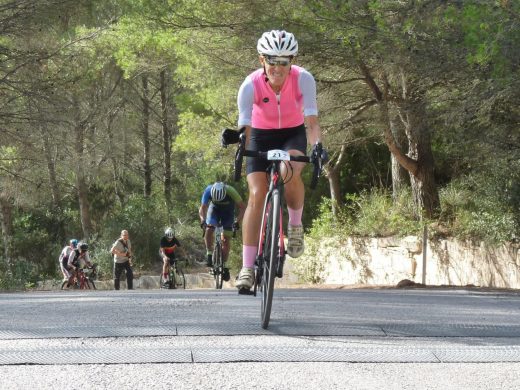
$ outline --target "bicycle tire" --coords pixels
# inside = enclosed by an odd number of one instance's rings
[[[279,253],[280,214],[280,196],[279,192],[276,188],[272,194],[270,201],[270,207],[269,214],[267,218],[266,227],[265,242],[263,254],[264,258],[262,276],[262,284],[261,325],[263,329],[267,329],[270,319],[274,288],[274,282],[276,274],[277,264]]]
[[[169,274],[168,289],[177,289],[177,271],[175,265],[171,265],[170,268]]]
[[[215,285],[216,289],[222,289],[223,283],[223,275],[222,248],[220,243],[216,243],[213,253],[213,272],[215,280]]]
[[[82,290],[86,289],[90,289],[90,287],[88,283],[88,280],[84,274],[84,273],[81,272],[81,273],[78,279],[79,279],[79,289]]]
[[[174,279],[171,279],[175,282],[171,284],[173,284],[176,286],[172,288],[183,287],[181,288],[186,289],[186,279],[183,271],[181,268],[177,267],[175,270],[174,275]]]
[[[92,289],[97,290],[95,283],[92,279],[88,278],[87,279],[88,283],[91,285]]]

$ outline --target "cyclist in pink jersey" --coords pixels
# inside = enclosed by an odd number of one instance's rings
[[[321,143],[321,132],[318,120],[315,79],[308,71],[291,63],[298,52],[298,44],[293,34],[285,31],[274,30],[264,33],[258,41],[257,46],[261,68],[250,74],[243,82],[238,93],[239,127],[245,127],[247,149],[262,151],[277,149],[285,150],[294,155],[306,155],[307,143],[311,145],[314,154],[317,145]],[[259,159],[247,158],[247,179],[249,190],[249,198],[243,221],[243,265],[236,282],[237,288],[246,290],[252,287],[254,275],[254,264],[258,246],[259,230],[264,200],[268,189],[265,172],[269,162]],[[301,172],[305,163],[292,162],[283,167],[282,176],[290,178],[285,185],[285,198],[289,214],[287,252],[292,257],[300,257],[304,250],[304,233],[302,223],[302,218],[304,199],[304,185],[301,178]]]

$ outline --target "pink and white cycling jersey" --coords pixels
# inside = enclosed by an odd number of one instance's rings
[[[279,129],[296,127],[304,124],[304,116],[317,115],[316,88],[314,77],[307,71],[299,66],[292,65],[288,76],[280,92],[276,94],[265,79],[264,68],[259,69],[248,76],[240,87],[238,95],[239,119],[238,126],[251,126],[257,129]]]

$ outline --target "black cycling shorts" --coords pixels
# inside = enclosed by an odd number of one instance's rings
[[[166,254],[167,258],[168,256],[169,261],[169,265],[172,266],[173,266],[176,261],[176,258],[174,254]]]
[[[304,124],[296,127],[283,129],[269,130],[251,128],[249,143],[246,149],[257,151],[267,151],[275,149],[287,150],[297,150],[306,155],[307,143],[306,130]],[[270,162],[264,159],[247,157],[246,168],[247,174],[254,172],[265,172],[270,164]]]

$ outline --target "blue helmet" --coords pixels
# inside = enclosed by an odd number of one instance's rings
[[[71,239],[69,243],[70,243],[70,244],[74,249],[77,248],[78,242],[78,240],[76,239]]]

